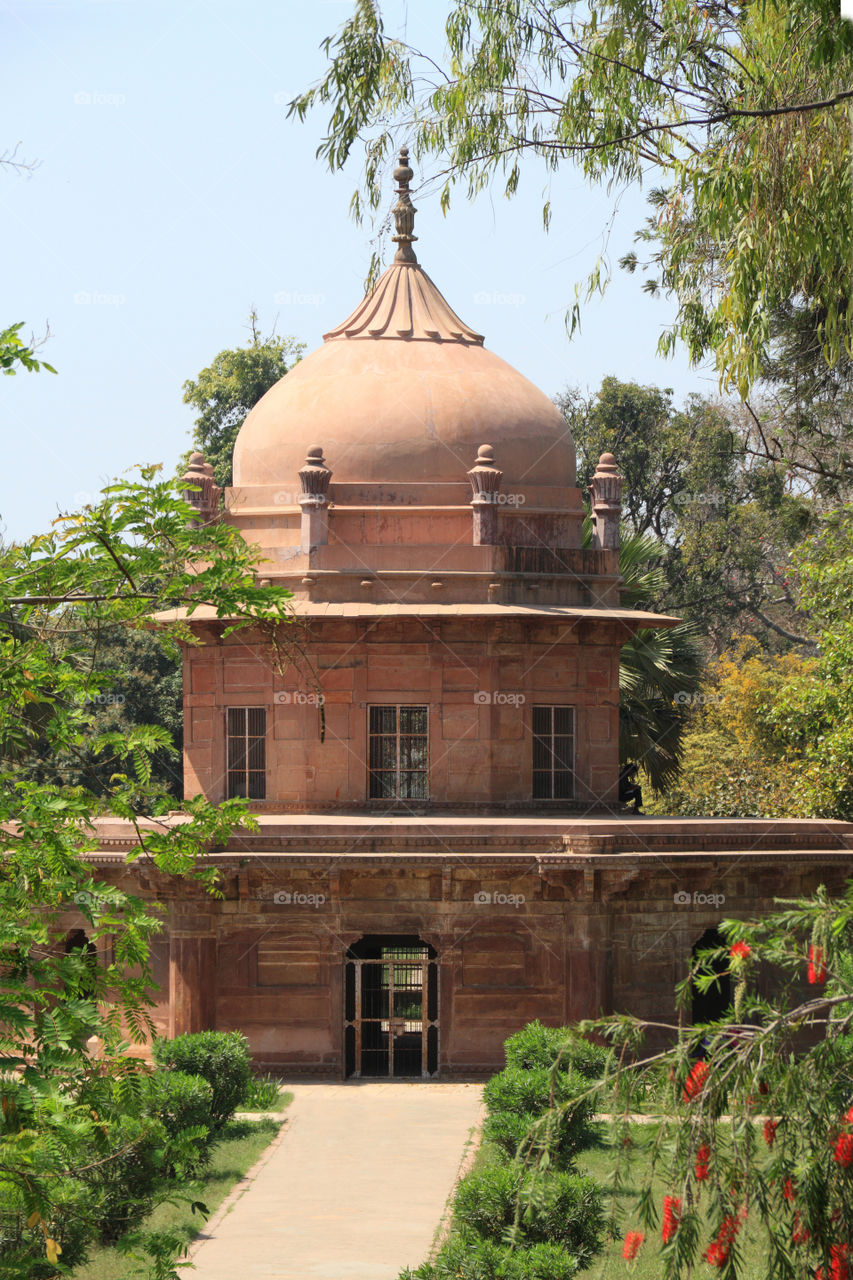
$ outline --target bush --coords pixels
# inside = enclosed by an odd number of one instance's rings
[[[203,1077],[212,1087],[211,1113],[214,1130],[221,1129],[241,1103],[251,1077],[248,1043],[242,1033],[206,1031],[178,1036],[171,1040],[155,1040],[152,1047],[154,1059],[159,1067]]]
[[[542,1067],[526,1070],[516,1067],[509,1067],[489,1080],[483,1092],[488,1112],[483,1135],[513,1158],[534,1123],[552,1111],[536,1141],[536,1147],[548,1146],[562,1166],[570,1164],[577,1153],[593,1144],[597,1130],[592,1121],[594,1102],[591,1097],[580,1097],[588,1087],[588,1080],[573,1071],[552,1073],[549,1069]],[[552,1109],[571,1103],[573,1099],[580,1100],[563,1110]]]
[[[29,1228],[20,1192],[13,1184],[0,1181],[0,1254],[2,1274],[8,1276],[26,1276],[28,1280],[52,1280],[57,1274],[57,1267],[48,1261],[45,1252],[45,1236],[41,1223]],[[87,1246],[93,1236],[89,1188],[77,1179],[62,1179],[51,1187],[52,1210],[46,1223],[47,1235],[61,1246],[61,1262],[66,1267],[74,1267],[86,1260]]]
[[[534,1182],[512,1166],[499,1165],[470,1174],[460,1184],[454,1203],[455,1218],[463,1228],[500,1242],[515,1220],[517,1202],[521,1204],[520,1227],[525,1244],[547,1243],[564,1245],[585,1266],[600,1251],[604,1217],[601,1188],[593,1179],[577,1174],[554,1170]]]
[[[589,1081],[600,1079],[613,1059],[613,1052],[608,1048],[591,1043],[580,1036],[572,1028],[552,1028],[535,1021],[527,1025],[505,1042],[505,1053],[507,1066],[527,1070],[538,1068],[552,1069],[556,1062],[559,1071],[573,1070]]]
[[[93,1151],[93,1166],[80,1174],[81,1180],[88,1185],[94,1214],[99,1225],[101,1242],[111,1243],[139,1222],[153,1207],[155,1192],[163,1176],[167,1149],[166,1131],[162,1122],[157,1118],[119,1115],[95,1129],[100,1135]]]
[[[203,1077],[182,1072],[158,1070],[150,1078],[148,1089],[149,1110],[163,1123],[168,1143],[165,1159],[170,1176],[179,1171],[190,1175],[203,1168],[208,1162],[214,1125],[212,1110],[213,1088]]]
[[[506,1246],[472,1236],[454,1236],[442,1248],[433,1263],[428,1263],[414,1271],[405,1270],[400,1280],[573,1280],[579,1269],[579,1261],[560,1245],[542,1244],[511,1250]]]

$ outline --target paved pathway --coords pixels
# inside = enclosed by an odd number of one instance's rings
[[[347,1084],[295,1084],[285,1132],[247,1186],[241,1186],[209,1224],[189,1256],[197,1269],[184,1271],[185,1280],[395,1280],[403,1266],[419,1266],[427,1256],[457,1174],[472,1127],[480,1116],[482,1087],[475,1084],[370,1082]]]

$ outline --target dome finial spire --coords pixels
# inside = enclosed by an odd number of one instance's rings
[[[414,217],[416,210],[412,203],[409,190],[409,183],[414,174],[408,163],[408,147],[400,147],[398,166],[394,169],[393,176],[398,185],[396,189],[398,198],[393,210],[395,222],[396,233],[392,238],[399,246],[394,258],[394,262],[416,263],[417,259],[411,244],[419,237],[413,236]]]

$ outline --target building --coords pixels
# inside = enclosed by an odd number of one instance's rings
[[[426,1076],[486,1073],[501,1067],[504,1038],[533,1017],[556,1024],[616,1009],[666,1019],[693,947],[726,915],[767,910],[774,896],[840,887],[850,872],[853,823],[633,819],[617,802],[620,646],[639,628],[671,625],[677,620],[621,607],[617,549],[622,478],[613,455],[603,454],[592,485],[593,535],[585,547],[573,444],[564,420],[547,397],[501,359],[456,315],[416,259],[406,151],[398,162],[395,260],[355,311],[258,403],[240,430],[224,515],[264,552],[263,574],[292,590],[295,621],[275,634],[223,634],[226,623],[198,610],[190,622],[201,644],[185,648],[185,793],[251,797],[260,828],[209,854],[221,869],[224,899],[210,899],[196,886],[123,864],[133,836],[119,821],[102,825],[100,863],[169,905],[168,929],[157,949],[160,1027],[171,1034],[210,1027],[245,1031],[257,1063],[289,1074]],[[200,519],[219,518],[211,468],[195,454],[188,474]]]

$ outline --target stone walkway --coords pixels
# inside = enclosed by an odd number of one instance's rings
[[[291,1087],[294,1094],[283,1134],[207,1225],[205,1232],[189,1254],[196,1270],[185,1269],[185,1280],[395,1280],[402,1268],[418,1266],[427,1258],[472,1131],[480,1118],[482,1086],[475,1084],[367,1082],[347,1084],[298,1084]]]

